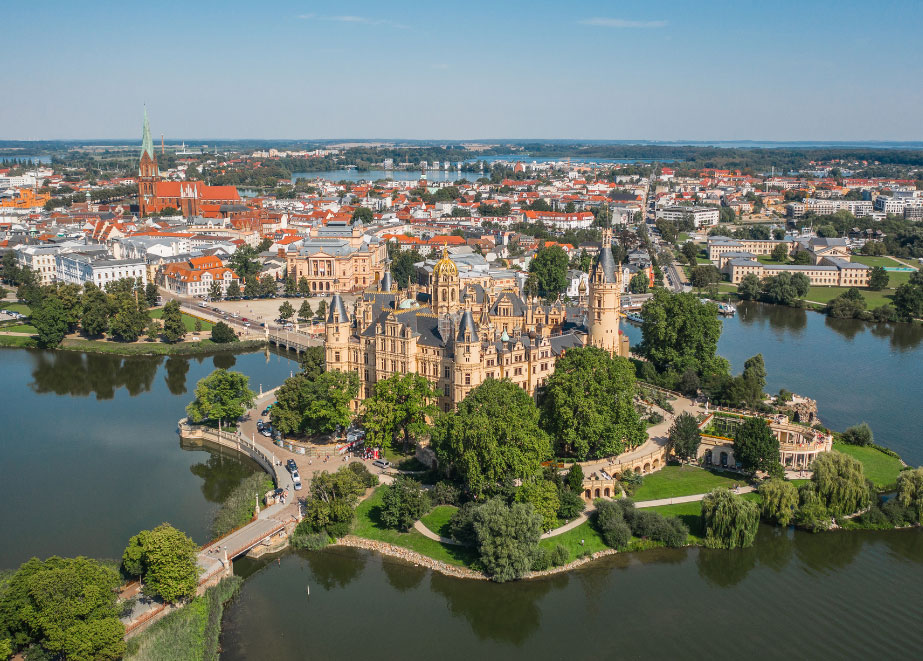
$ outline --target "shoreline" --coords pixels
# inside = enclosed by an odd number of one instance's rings
[[[7,335],[0,333],[0,348],[21,349],[31,349],[45,351],[65,351],[126,356],[186,356],[230,352],[246,353],[260,349],[267,345],[266,340],[243,340],[227,343],[213,343],[209,340],[194,342],[183,342],[170,345],[162,342],[121,344],[107,341],[65,339],[59,347],[49,348],[40,347],[33,336],[15,335]]]

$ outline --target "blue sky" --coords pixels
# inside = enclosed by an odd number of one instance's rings
[[[0,139],[73,138],[126,138],[139,136],[143,104],[147,104],[153,133],[180,138],[341,138],[382,137],[429,139],[530,138],[701,140],[920,140],[923,111],[923,1],[684,2],[514,2],[262,2],[214,1],[84,2],[49,0],[9,4],[0,14],[4,36],[0,74]]]

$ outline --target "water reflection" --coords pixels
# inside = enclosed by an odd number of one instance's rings
[[[866,322],[853,319],[842,319],[826,316],[825,321],[826,326],[851,342],[859,333],[866,331]]]
[[[228,352],[214,354],[213,362],[215,369],[231,369],[236,363],[236,359],[235,354]]]
[[[239,455],[225,454],[220,449],[210,450],[208,460],[190,466],[190,472],[203,480],[201,487],[201,491],[206,500],[213,503],[220,503],[224,501],[235,487],[245,478],[261,469],[253,462]],[[180,440],[180,446],[185,450],[203,450],[201,445]]]
[[[95,393],[97,400],[111,400],[118,389],[125,388],[132,397],[150,391],[159,365],[163,360],[163,356],[138,356],[126,357],[104,354],[85,354],[73,352],[35,352],[35,367],[32,372],[33,381],[30,385],[34,391],[40,394],[52,393],[57,395],[88,396]]]
[[[796,337],[800,336],[807,325],[807,310],[777,305],[770,305],[753,302],[740,302],[737,307],[739,320],[744,326],[758,325],[762,327],[768,322],[770,329],[789,332]]]
[[[169,392],[174,395],[182,395],[187,392],[186,385],[186,378],[190,367],[190,363],[188,359],[176,357],[171,357],[166,360],[165,367],[165,379]]]
[[[917,348],[923,341],[923,325],[916,323],[912,324],[904,323],[900,323],[888,324],[883,323],[879,324],[870,324],[869,328],[873,335],[880,338],[887,338],[892,349],[903,352]]]
[[[316,583],[325,590],[329,591],[335,589],[345,587],[360,577],[364,570],[370,553],[353,548],[341,547],[334,547],[320,552],[312,552],[308,551],[298,552],[298,555],[308,563]]]
[[[426,572],[420,571],[410,570],[406,563],[400,562],[388,557],[382,557],[382,570],[389,585],[399,592],[404,592],[415,589],[421,584]]]

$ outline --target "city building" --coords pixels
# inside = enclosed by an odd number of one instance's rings
[[[656,211],[656,218],[659,219],[669,220],[678,223],[682,221],[686,218],[691,218],[694,227],[697,228],[715,225],[719,223],[720,213],[718,207],[706,206],[688,206],[678,205],[658,208]]]
[[[208,296],[213,283],[218,283],[221,288],[222,296],[226,295],[228,287],[235,282],[239,283],[238,277],[231,269],[224,266],[218,257],[210,256],[194,257],[182,262],[176,262],[168,264],[162,268],[162,284],[170,291],[179,295],[188,296]]]
[[[312,227],[310,236],[284,254],[287,264],[288,273],[300,281],[302,277],[308,281],[311,292],[324,293],[338,292],[342,293],[360,291],[380,280],[386,270],[387,250],[386,242],[377,237],[364,234],[361,221],[350,225],[344,221],[331,221],[325,225]]]
[[[126,278],[141,279],[142,285],[146,285],[148,281],[145,261],[141,259],[113,259],[107,256],[101,256],[86,252],[70,252],[56,254],[56,277],[59,282],[83,285],[88,282],[92,282],[102,289],[111,282]]]

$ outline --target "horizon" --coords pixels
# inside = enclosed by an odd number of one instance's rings
[[[869,31],[868,4],[855,1],[806,7],[794,0],[759,6],[628,2],[614,6],[595,0],[564,7],[556,3],[509,3],[499,6],[478,0],[461,7],[433,7],[422,13],[414,3],[398,2],[385,6],[365,0],[343,5],[284,1],[270,8],[234,1],[215,9],[168,0],[155,6],[108,3],[86,6],[54,0],[46,3],[14,5],[5,12],[7,55],[0,85],[15,92],[15,102],[0,107],[0,133],[4,140],[128,140],[140,135],[142,108],[147,105],[154,135],[222,135],[227,140],[350,140],[343,135],[402,135],[413,141],[596,140],[684,143],[733,142],[913,142],[921,140],[918,117],[923,106],[923,89],[909,84],[918,54],[917,28],[923,21],[923,5],[905,0],[893,0],[875,11],[890,16],[887,40]],[[567,135],[571,138],[525,138],[537,135]],[[492,134],[510,138],[464,138]],[[899,99],[882,94],[900,89]]]

